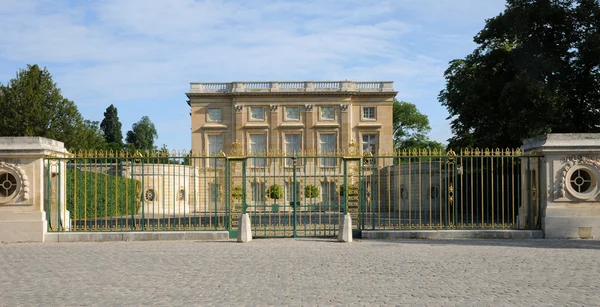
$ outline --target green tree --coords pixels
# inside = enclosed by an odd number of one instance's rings
[[[105,139],[108,144],[118,144],[121,148],[123,145],[122,125],[120,121],[119,121],[117,108],[112,104],[104,111],[104,118],[100,125]]]
[[[439,142],[433,141],[428,138],[427,135],[431,129],[427,116],[419,112],[414,104],[407,102],[394,100],[393,109],[393,132],[394,144],[396,148],[441,148],[442,146]]]
[[[126,141],[129,147],[133,149],[148,151],[152,151],[155,149],[154,145],[154,141],[158,138],[158,134],[156,129],[154,125],[151,121],[147,116],[143,116],[140,121],[134,123],[131,130],[127,132]]]
[[[439,100],[449,111],[453,135],[449,145],[455,147],[519,147],[525,138],[547,133],[573,133],[600,132],[600,36],[600,3],[596,0],[508,0],[505,11],[487,21],[485,27],[474,39],[479,46],[465,58],[452,61],[445,73],[446,86],[439,96]]]
[[[26,69],[22,69],[17,72],[16,77],[10,80],[7,85],[0,84],[0,109],[3,113],[0,119],[0,136],[37,136],[50,138],[64,142],[66,147],[70,149],[87,149],[91,147],[100,148],[104,146],[96,144],[97,139],[89,140],[88,136],[96,136],[96,126],[91,122],[85,122],[74,103],[62,96],[60,90],[53,81],[50,73],[46,68],[42,69],[37,65],[28,65]]]
[[[77,149],[109,149],[99,126],[99,122],[97,121],[83,120],[83,126],[78,129],[81,139]]]

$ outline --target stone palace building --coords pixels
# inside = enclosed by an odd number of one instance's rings
[[[190,92],[186,94],[191,108],[192,136],[192,151],[213,156],[221,151],[228,153],[233,142],[239,141],[246,154],[276,152],[292,155],[298,152],[331,152],[346,149],[352,140],[359,144],[361,152],[370,151],[374,154],[393,151],[392,132],[393,100],[397,93],[393,88],[393,81],[365,82],[340,81],[308,81],[304,82],[261,82],[191,83]]]

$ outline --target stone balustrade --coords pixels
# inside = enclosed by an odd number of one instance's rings
[[[190,83],[190,93],[205,93],[209,94],[220,93],[267,92],[364,92],[394,92],[393,85],[393,81],[370,81],[366,82],[344,81],[304,81],[298,82],[266,81],[264,82],[236,82],[210,83],[194,82]]]

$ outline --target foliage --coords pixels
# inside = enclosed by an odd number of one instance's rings
[[[344,197],[345,196],[346,186],[345,184],[341,184],[338,189],[339,195],[340,197]],[[349,197],[350,196],[357,195],[358,191],[354,190],[354,193],[352,189],[348,192]],[[353,186],[351,185],[350,187],[352,188]]]
[[[132,130],[127,132],[126,141],[129,147],[133,149],[148,151],[154,150],[154,141],[158,138],[158,134],[156,129],[154,125],[151,121],[147,116],[143,116],[140,121],[137,122],[132,125]]]
[[[338,189],[339,195],[340,197],[344,197],[345,195],[346,186],[347,185],[343,184],[341,185],[340,185]]]
[[[283,191],[281,187],[277,184],[272,184],[267,190],[267,197],[272,199],[277,200],[283,198]]]
[[[427,116],[419,112],[414,104],[402,101],[394,100],[393,109],[393,134],[394,144],[396,148],[439,148],[443,147],[440,143],[429,139],[427,135],[431,129]]]
[[[91,219],[95,217],[109,217],[136,214],[139,210],[141,202],[141,181],[94,172],[83,171],[78,169],[68,169],[66,175],[66,189],[67,208],[70,212],[72,218],[79,219]]]
[[[122,148],[123,144],[122,125],[120,121],[119,121],[117,108],[112,104],[104,111],[104,118],[100,125],[101,130],[102,128],[103,135],[107,143],[112,144],[119,144]]]
[[[112,149],[106,143],[101,131],[99,127],[99,122],[97,121],[84,120],[83,122],[84,128],[78,132],[81,138],[79,141],[79,149],[104,149],[108,150]],[[113,152],[118,151],[115,149],[113,149]]]
[[[320,191],[318,187],[314,185],[307,185],[306,187],[305,185],[304,194],[305,198],[309,198],[309,199],[318,197],[320,193]]]
[[[488,20],[484,28],[474,39],[479,46],[465,58],[452,61],[445,73],[447,83],[438,100],[449,110],[451,120],[451,127],[454,135],[450,140],[450,147],[519,147],[524,139],[547,133],[587,133],[600,132],[600,19],[600,3],[596,0],[508,0],[505,11],[497,16]]]
[[[242,199],[243,195],[243,190],[241,186],[237,185],[235,186],[233,186],[231,190],[231,196],[233,199],[238,201]]]
[[[71,149],[95,149],[100,148],[104,145],[95,144],[95,140],[89,140],[87,137],[96,135],[94,122],[85,122],[74,103],[62,96],[60,90],[53,81],[50,73],[46,68],[42,69],[37,65],[28,65],[26,69],[19,70],[15,78],[11,79],[7,85],[0,84],[0,109],[4,113],[0,120],[0,136],[37,136],[51,138],[65,143],[65,147]]]

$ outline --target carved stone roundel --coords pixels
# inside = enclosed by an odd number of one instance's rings
[[[558,193],[562,197],[566,197],[568,194],[580,200],[589,201],[595,200],[600,191],[599,181],[600,177],[600,161],[584,157],[567,160],[561,171],[559,179],[560,185]]]
[[[0,161],[0,204],[7,204],[19,197],[22,197],[24,201],[29,199],[29,183],[25,171],[17,164]]]

